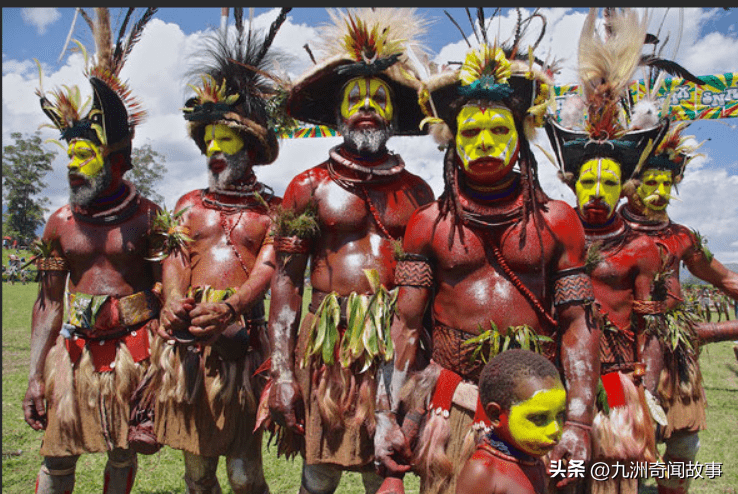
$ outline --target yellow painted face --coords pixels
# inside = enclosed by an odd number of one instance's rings
[[[556,383],[548,387],[542,386],[528,386],[522,394],[527,395],[526,399],[512,406],[509,411],[503,411],[500,417],[500,426],[503,428],[503,437],[512,442],[515,447],[532,456],[542,456],[551,451],[561,438],[566,402],[566,392],[562,384],[558,381],[553,381]],[[518,386],[518,396],[522,398],[520,390],[522,386]],[[544,382],[535,378],[529,378],[533,381]]]
[[[93,142],[83,139],[74,139],[69,143],[68,150],[68,154],[70,161],[67,166],[69,170],[78,172],[88,177],[92,177],[97,176],[104,167],[105,162],[102,151]]]
[[[463,107],[457,116],[456,150],[464,168],[469,175],[481,178],[501,178],[511,170],[517,157],[519,138],[512,112],[504,106],[483,106],[471,104]]]
[[[598,158],[586,162],[581,166],[579,175],[575,188],[579,209],[583,217],[587,220],[587,213],[592,213],[594,209],[599,209],[598,213],[606,215],[604,219],[611,217],[620,198],[622,188],[621,179],[621,166],[616,162],[607,158]],[[605,211],[603,204],[608,206],[609,210]]]
[[[384,81],[378,78],[358,77],[348,81],[343,87],[342,100],[340,108],[342,119],[348,120],[362,109],[373,109],[376,114],[387,121],[392,121],[394,110],[392,103],[390,88]]]
[[[228,155],[233,155],[240,151],[244,146],[244,141],[237,131],[230,127],[224,124],[210,124],[205,127],[204,137],[204,141],[206,149],[206,156],[211,157],[213,154],[221,152]]]
[[[637,192],[646,207],[655,211],[662,211],[666,209],[669,203],[673,182],[672,173],[667,170],[659,170],[654,169],[643,172],[641,179],[641,185],[638,187]]]

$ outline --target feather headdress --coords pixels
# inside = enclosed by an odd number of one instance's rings
[[[335,127],[338,104],[338,96],[344,84],[354,77],[362,76],[382,78],[392,89],[397,120],[393,123],[397,135],[416,135],[421,133],[418,126],[424,116],[417,104],[417,91],[420,86],[420,73],[423,69],[417,61],[426,53],[418,38],[427,31],[428,21],[418,15],[415,8],[363,8],[346,10],[328,10],[332,23],[321,27],[316,48],[322,55],[321,60],[297,80],[291,89],[287,102],[287,111],[294,119],[314,124]]]
[[[205,146],[203,137],[205,127],[210,124],[224,124],[235,129],[251,142],[257,153],[255,164],[268,164],[277,159],[279,149],[276,134],[273,128],[268,109],[268,99],[278,93],[280,81],[271,71],[278,56],[271,49],[275,36],[292,8],[282,8],[266,34],[244,24],[243,8],[234,8],[235,36],[229,36],[228,30],[219,30],[206,39],[200,62],[190,69],[189,74],[199,79],[199,83],[190,85],[197,95],[186,102],[183,109],[184,117],[189,123],[189,134],[204,154]]]
[[[537,11],[523,20],[520,9],[512,43],[506,45],[488,39],[483,9],[478,8],[476,22],[469,16],[478,45],[467,52],[465,59],[458,69],[443,71],[427,79],[419,95],[419,102],[427,118],[422,122],[431,124],[430,132],[439,144],[446,145],[453,137],[456,126],[456,115],[464,102],[472,100],[497,101],[510,108],[521,125],[527,137],[532,138],[537,127],[543,124],[543,117],[553,102],[551,90],[553,85],[550,75],[550,67],[533,54],[545,29],[545,19]],[[541,34],[532,46],[522,47],[522,39],[533,18],[540,18],[542,22]]]
[[[691,122],[683,121],[676,123],[672,122],[667,133],[656,148],[652,155],[646,161],[641,168],[635,171],[634,175],[638,175],[643,171],[649,169],[667,170],[672,172],[673,176],[674,184],[678,184],[682,181],[686,167],[692,160],[701,155],[695,151],[705,142],[697,143],[694,135],[684,135],[684,131],[688,128]]]
[[[663,120],[645,128],[629,129],[628,87],[636,70],[643,62],[642,50],[647,38],[647,16],[640,17],[636,11],[629,9],[605,9],[604,37],[596,31],[597,9],[591,7],[586,18],[580,35],[578,51],[578,74],[581,82],[582,100],[577,97],[571,98],[563,106],[567,119],[558,124],[552,116],[547,119],[546,128],[555,156],[552,162],[559,167],[559,175],[563,182],[573,188],[582,163],[600,157],[611,158],[620,164],[623,178],[629,178],[636,168],[645,161],[666,132],[669,123]],[[582,121],[583,130],[574,129]],[[572,112],[572,103],[577,104],[577,110]]]
[[[143,121],[145,113],[140,104],[132,95],[127,83],[120,79],[120,72],[133,48],[139,40],[145,27],[158,9],[148,7],[128,32],[128,25],[132,18],[135,8],[128,8],[114,42],[109,9],[96,7],[94,21],[80,8],[80,12],[92,31],[96,51],[91,60],[84,46],[80,42],[75,41],[85,58],[85,75],[93,88],[92,103],[89,112],[85,113],[90,101],[82,102],[79,88],[75,86],[52,91],[50,101],[45,95],[42,87],[36,90],[42,109],[51,120],[53,126],[61,132],[61,138],[68,142],[76,138],[88,139],[102,146],[104,153],[108,154],[129,148],[134,134],[135,127]],[[126,166],[131,167],[129,159]]]

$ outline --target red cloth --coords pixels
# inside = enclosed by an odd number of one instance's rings
[[[622,383],[618,372],[612,372],[602,375],[601,377],[608,399],[608,404],[610,408],[625,406],[626,402]]]
[[[450,411],[451,406],[454,393],[457,387],[462,380],[461,376],[445,368],[442,369],[437,381],[433,397],[431,402],[432,410],[436,410],[440,407],[443,411]]]
[[[88,340],[78,336],[71,339],[65,339],[66,346],[73,364],[78,362],[86,345],[90,349],[94,367],[97,372],[109,372],[113,370],[118,344],[119,342],[125,345],[130,352],[135,362],[139,362],[146,359],[150,356],[149,338],[147,332],[147,327],[148,322],[142,324],[135,330],[121,337],[104,340]]]

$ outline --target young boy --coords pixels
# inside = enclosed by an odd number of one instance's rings
[[[491,422],[491,431],[485,435],[479,443],[475,452],[462,468],[457,481],[456,494],[544,494],[547,483],[546,469],[541,457],[552,450],[561,437],[566,401],[566,392],[554,365],[543,356],[527,350],[514,349],[500,353],[487,364],[481,374],[479,384],[480,399]]]

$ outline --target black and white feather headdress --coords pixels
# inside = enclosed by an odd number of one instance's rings
[[[210,124],[225,124],[241,133],[257,151],[256,164],[268,164],[276,160],[279,150],[277,136],[273,128],[268,109],[268,100],[278,92],[279,79],[271,73],[277,57],[271,48],[276,35],[291,8],[282,8],[266,33],[245,25],[242,8],[234,8],[235,36],[225,30],[220,30],[206,38],[199,62],[190,69],[190,75],[199,78],[199,84],[190,84],[197,95],[189,99],[183,109],[184,117],[188,122],[189,134],[204,154],[205,148],[203,137],[205,127]]]

